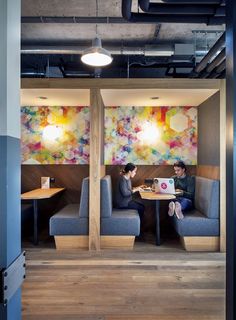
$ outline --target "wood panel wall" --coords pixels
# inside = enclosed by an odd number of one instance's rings
[[[199,176],[211,179],[219,180],[220,178],[220,167],[218,166],[202,165],[198,165],[196,169],[196,174]]]

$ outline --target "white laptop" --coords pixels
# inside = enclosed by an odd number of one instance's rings
[[[155,178],[153,179],[154,183],[156,180],[158,183],[158,192],[160,193],[171,194],[175,194],[174,178]]]

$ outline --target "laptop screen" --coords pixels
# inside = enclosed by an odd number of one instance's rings
[[[172,178],[153,178],[154,184],[157,183],[158,187],[158,192],[160,193],[175,194],[174,179]]]

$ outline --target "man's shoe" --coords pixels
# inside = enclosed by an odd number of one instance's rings
[[[175,202],[175,213],[177,218],[179,219],[183,219],[184,217],[184,216],[182,212],[182,208],[180,203],[179,202]]]
[[[168,213],[169,216],[173,216],[175,212],[175,204],[172,200],[169,204],[169,208]]]

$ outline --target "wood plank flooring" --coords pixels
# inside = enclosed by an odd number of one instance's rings
[[[27,267],[27,276],[22,289],[23,320],[37,320],[41,319],[56,320],[173,320],[224,320],[225,280],[225,255],[221,253],[188,253],[177,247],[155,246],[141,243],[137,243],[133,251],[102,250],[98,252],[79,251],[59,252],[52,248],[32,248],[26,249]]]

